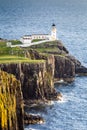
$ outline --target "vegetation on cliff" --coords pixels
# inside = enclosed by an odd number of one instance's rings
[[[50,42],[47,42],[42,44],[34,45],[28,48],[34,49],[41,53],[55,54],[64,55],[69,53],[67,49],[65,48],[61,41],[54,41]]]
[[[15,56],[0,56],[0,64],[3,63],[41,63],[45,61],[43,60],[32,60],[28,58]]]
[[[13,75],[9,74],[5,73],[7,72],[0,71],[0,130],[19,130],[20,128],[19,129],[18,124],[17,109],[18,111],[17,106],[17,98],[18,98],[16,94],[18,92],[16,91],[19,87],[20,89],[20,83]],[[23,128],[23,124],[21,124],[22,126]],[[20,99],[22,98],[20,97],[19,97]],[[20,116],[19,114],[18,116]],[[20,108],[21,110],[21,107]]]
[[[30,51],[28,50],[33,49],[41,53],[48,53],[49,55],[49,53],[53,54],[57,54],[61,55],[68,54],[68,50],[64,47],[61,41],[57,41],[47,42],[42,44],[34,45],[30,47],[25,48],[17,47],[13,48],[9,47],[8,48],[5,41],[1,42],[0,43],[0,55],[12,55],[21,56],[25,56],[26,51]],[[16,40],[16,41],[13,40],[14,43],[17,44],[15,43],[19,43],[21,42]]]

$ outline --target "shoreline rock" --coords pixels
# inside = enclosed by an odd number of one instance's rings
[[[35,115],[31,114],[33,115],[26,113],[24,115],[24,123],[25,125],[34,124],[41,124],[45,122],[45,121],[42,117],[38,115]]]
[[[74,56],[69,55],[65,56],[70,59],[75,65],[75,75],[76,73],[79,77],[79,75],[82,75],[85,76],[83,75],[87,76],[87,67],[84,67],[81,63],[81,62],[77,60]]]

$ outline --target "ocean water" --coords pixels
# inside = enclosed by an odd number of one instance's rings
[[[87,78],[85,77],[81,78],[77,77],[75,81],[71,84],[61,85],[58,87],[57,83],[55,86],[59,92],[60,91],[63,95],[63,99],[65,99],[61,102],[56,101],[47,107],[43,110],[38,110],[37,112],[33,110],[30,112],[35,113],[42,115],[45,118],[46,122],[46,123],[39,125],[31,125],[27,127],[25,127],[25,130],[87,130],[87,95],[87,87],[86,82],[87,84]]]
[[[86,66],[87,68],[87,0],[0,0],[0,36],[1,38],[10,39],[18,39],[22,36],[26,34],[39,33],[50,33],[52,23],[55,23],[57,28],[57,36],[64,44],[68,49],[72,55],[73,55],[82,62],[82,64]],[[76,79],[72,84],[60,85],[62,86],[55,85],[56,89],[61,92],[62,92],[64,100],[63,102],[55,102],[50,106],[46,107],[43,111],[39,111],[35,113],[40,113],[45,119],[46,121],[47,122],[41,125],[30,125],[26,127],[25,126],[25,130],[33,129],[36,130],[87,130],[87,77],[76,77]]]

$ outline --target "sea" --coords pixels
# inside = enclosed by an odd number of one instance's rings
[[[87,68],[87,0],[0,0],[0,37],[6,39],[20,39],[21,36],[30,34],[47,33],[45,34],[50,33],[52,24],[55,23],[57,28],[57,36],[59,40],[61,40],[66,47],[69,51],[71,55],[75,56],[77,59],[81,61],[82,65],[86,66]],[[75,80],[73,83],[69,84],[60,84],[62,85],[55,84],[55,88],[62,93],[63,97],[63,101],[55,101],[48,105],[42,109],[37,110],[31,110],[31,113],[36,114],[40,114],[45,119],[45,123],[44,124],[40,124],[32,125],[25,126],[25,130],[87,130],[87,77],[85,76],[76,76]]]

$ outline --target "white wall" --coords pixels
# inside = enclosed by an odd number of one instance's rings
[[[26,36],[23,37],[19,40],[24,44],[30,44],[31,43],[33,39],[38,39],[51,40],[51,38],[52,40],[51,35],[31,35],[33,36],[28,36],[30,37]]]
[[[30,44],[32,40],[30,39],[21,38],[20,41],[24,44]]]

